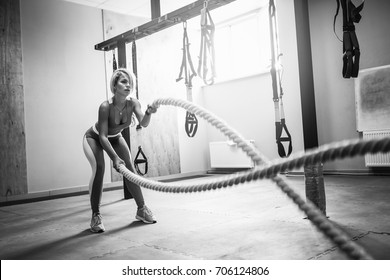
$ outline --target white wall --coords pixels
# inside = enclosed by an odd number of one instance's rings
[[[249,77],[216,84],[208,87],[203,87],[203,92],[204,106],[211,111],[223,119],[231,126],[241,133],[244,138],[254,140],[257,147],[267,158],[272,159],[279,158],[275,138],[275,130],[274,107],[270,74],[268,72]],[[283,86],[285,94],[284,99],[287,126],[292,136],[293,142],[293,152],[303,150],[302,121],[300,99],[297,52],[293,0],[287,1],[277,1],[277,6],[280,48],[282,54],[283,52],[282,62],[284,69],[283,82]],[[209,136],[208,141],[223,141],[227,139],[218,131],[213,127],[209,127],[208,134]]]
[[[356,130],[354,79],[344,79],[341,74],[342,68],[342,43],[338,40],[333,32],[333,18],[337,4],[333,1],[314,0],[309,2],[311,37],[316,105],[319,142],[323,144],[346,139],[358,138],[359,134]],[[384,0],[365,2],[365,6],[362,12],[362,20],[355,25],[361,51],[360,69],[390,64],[390,38],[386,29],[390,24],[388,13],[390,9],[390,1]],[[331,170],[366,170],[363,157],[332,162],[325,165],[324,169]],[[342,18],[340,14],[337,21],[336,30],[338,36],[342,38]]]
[[[105,99],[104,53],[94,50],[94,45],[103,39],[101,10],[60,1],[42,0],[21,0],[22,41],[23,55],[26,129],[28,193],[71,187],[88,185],[91,170],[82,148],[82,139],[85,132],[97,119],[97,109],[101,101]],[[106,175],[105,181],[110,181],[110,174]]]

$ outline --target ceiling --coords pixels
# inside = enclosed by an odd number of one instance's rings
[[[62,0],[64,1],[71,2],[96,8],[139,17],[151,18],[151,9],[150,0]],[[191,3],[195,2],[195,0],[160,0],[161,15],[164,15],[168,13],[178,9]]]

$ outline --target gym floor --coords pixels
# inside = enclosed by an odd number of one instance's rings
[[[348,258],[307,220],[302,212],[268,179],[221,189],[198,193],[171,194],[142,189],[147,203],[157,217],[158,223],[147,225],[135,220],[136,207],[134,200],[123,200],[123,190],[104,191],[101,211],[107,232],[93,235],[89,230],[90,214],[89,195],[83,195],[0,207],[0,259],[5,260],[21,259],[26,260],[169,260],[213,260],[230,259],[261,260],[343,260]],[[348,233],[351,238],[363,246],[374,259],[390,259],[390,176],[325,176],[327,217]],[[289,176],[285,178],[297,192],[304,197],[304,176]],[[191,179],[199,182],[209,177]]]

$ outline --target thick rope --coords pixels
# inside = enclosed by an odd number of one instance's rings
[[[269,160],[252,146],[241,136],[239,132],[230,127],[222,120],[212,113],[205,109],[188,101],[172,98],[161,98],[155,100],[151,106],[159,107],[161,105],[169,105],[182,108],[188,111],[201,117],[207,121],[218,129],[226,136],[232,140],[239,147],[254,161],[256,165],[265,165]]]
[[[167,192],[193,192],[210,190],[235,185],[263,178],[269,178],[276,183],[279,188],[306,214],[309,220],[335,244],[352,259],[373,259],[370,255],[356,243],[351,241],[347,235],[340,229],[326,218],[324,214],[315,206],[309,201],[305,202],[298,194],[294,192],[282,178],[276,176],[279,172],[301,167],[307,164],[312,164],[322,162],[369,153],[386,152],[390,150],[390,139],[375,140],[365,141],[361,140],[345,141],[321,147],[306,153],[302,153],[292,156],[288,159],[281,160],[273,163],[269,161],[244,139],[241,135],[211,113],[204,109],[192,103],[182,100],[169,98],[155,100],[152,106],[167,105],[181,107],[205,119],[220,130],[246,152],[258,166],[251,171],[238,173],[211,180],[207,183],[199,184],[168,184],[149,180],[134,174],[122,165],[118,168],[121,174],[134,183],[146,188],[153,190]]]
[[[125,173],[128,179],[148,189],[161,192],[184,193],[199,192],[218,189],[262,179],[271,179],[281,172],[289,171],[298,169],[306,165],[312,164],[323,163],[360,155],[390,152],[390,138],[382,138],[384,139],[364,140],[357,140],[337,142],[330,145],[325,145],[307,152],[308,153],[299,153],[293,154],[288,158],[274,161],[268,166],[264,167],[258,166],[248,171],[238,172],[233,174],[221,176],[217,178],[210,178],[207,182],[199,183],[163,183],[151,180],[138,176],[127,170],[125,166],[121,165],[121,173]]]

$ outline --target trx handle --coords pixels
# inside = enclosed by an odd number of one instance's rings
[[[208,4],[208,0],[204,0],[204,7],[201,11],[201,40],[198,66],[197,73],[203,80],[206,85],[213,85],[216,74],[215,69],[215,55],[214,40],[215,26],[212,19],[208,9],[207,8]],[[211,69],[211,73],[209,73],[209,66]]]
[[[138,148],[138,151],[134,161],[134,165],[136,170],[139,175],[144,176],[148,171],[148,162],[147,158],[142,149],[140,145]],[[144,171],[145,172],[142,172],[139,165],[141,164],[145,164]]]
[[[285,120],[283,117],[279,122],[275,122],[276,130],[276,141],[278,149],[278,153],[280,157],[285,158],[283,157],[288,157],[292,152],[292,140],[291,135],[286,125]],[[287,155],[284,147],[283,142],[288,142],[288,150]],[[287,135],[287,137],[282,137],[283,129]]]
[[[364,6],[364,1],[357,7],[353,4],[351,0],[336,0],[337,5],[336,12],[334,19],[333,26],[334,32],[339,40],[341,41],[337,35],[335,31],[335,27],[336,19],[338,15],[340,7],[340,4],[343,12],[343,61],[342,74],[344,78],[355,78],[358,76],[360,60],[360,48],[356,33],[355,32],[355,27],[354,23],[359,23],[362,17],[360,14]]]
[[[194,137],[197,131],[198,127],[198,120],[195,114],[191,113],[187,111],[186,113],[185,124],[185,130],[187,134],[188,137]]]

